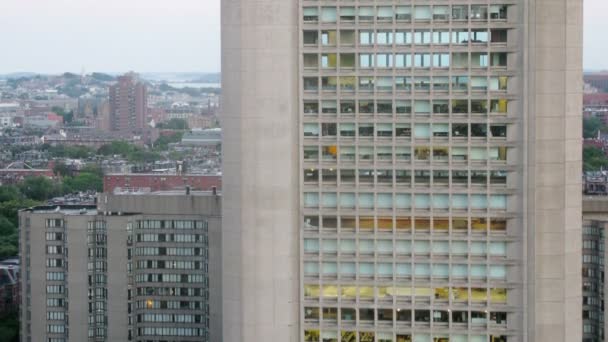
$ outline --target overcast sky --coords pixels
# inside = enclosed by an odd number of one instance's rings
[[[0,73],[28,71],[48,73],[91,71],[121,72],[131,70],[140,72],[187,71],[214,72],[220,70],[220,0],[0,0]],[[585,0],[585,69],[608,69],[608,18],[608,0]]]

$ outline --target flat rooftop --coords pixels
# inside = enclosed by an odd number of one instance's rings
[[[66,215],[98,215],[97,207],[94,205],[43,205],[24,209],[22,211],[28,211],[36,213],[60,213]]]

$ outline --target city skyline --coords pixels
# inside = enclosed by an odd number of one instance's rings
[[[135,70],[139,72],[220,72],[220,0],[206,0],[203,4],[195,0],[176,0],[171,8],[166,8],[161,0],[133,0],[126,2],[118,0],[109,0],[104,2],[65,0],[49,2],[41,0],[22,1],[18,0],[5,0],[0,15],[0,30],[14,34],[0,36],[0,46],[9,46],[0,58],[0,74],[27,72],[50,74],[69,72],[93,71],[119,73]],[[601,0],[586,0],[585,5],[584,42],[584,70],[608,70],[608,60],[602,58],[605,52],[603,32],[608,31],[608,23],[603,19],[608,7],[608,3]],[[121,53],[113,53],[103,42],[114,41],[114,50]],[[34,25],[25,26],[24,12]],[[54,59],[46,55],[46,51],[53,51]],[[159,21],[167,25],[158,25]],[[133,43],[137,38],[141,41]]]

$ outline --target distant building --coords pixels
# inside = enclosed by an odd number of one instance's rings
[[[220,146],[222,137],[222,132],[221,128],[211,128],[213,129],[197,130],[193,130],[183,135],[181,143],[184,145],[205,146]]]
[[[144,128],[146,122],[147,102],[147,90],[145,84],[141,82],[136,74],[132,73],[128,73],[118,78],[118,82],[114,85],[110,86],[109,90],[110,104],[110,128],[114,131],[121,131],[130,132],[140,130]]]
[[[600,342],[605,340],[606,324],[605,314],[606,284],[605,280],[606,268],[606,242],[608,223],[608,196],[584,196],[583,204],[582,271],[583,310],[582,314],[583,324],[583,342]]]
[[[38,128],[44,129],[57,127],[63,124],[63,117],[51,112],[40,114],[35,114],[24,117],[23,127]]]
[[[592,73],[588,73],[584,74],[584,82],[591,85],[592,86],[601,90],[608,90],[608,72],[604,71],[600,72]]]
[[[34,207],[20,212],[20,261],[27,265],[20,280],[23,291],[20,314],[22,341],[48,342],[117,341],[221,341],[221,237],[220,196],[207,192],[183,192],[179,191],[139,195],[99,195],[97,206],[84,205],[55,205]]]
[[[222,183],[220,175],[173,174],[172,174],[108,174],[104,176],[104,192],[111,193],[115,191],[161,191],[190,188],[193,190],[210,191],[215,187],[217,190],[221,190]]]
[[[0,316],[10,312],[16,312],[19,307],[20,296],[19,295],[19,284],[18,280],[19,276],[19,264],[18,260],[7,260],[0,262]]]

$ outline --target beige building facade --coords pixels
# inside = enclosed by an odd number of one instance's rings
[[[223,302],[225,341],[298,341],[315,342],[580,341],[582,337],[581,302],[581,177],[582,1],[569,0],[439,1],[336,1],[222,0],[222,112],[224,173]]]
[[[221,197],[209,193],[193,192],[187,195],[182,192],[160,192],[152,194],[101,194],[97,206],[42,206],[20,211],[22,278],[21,342],[37,341],[56,342],[85,341],[222,341],[221,322],[221,254],[219,249],[221,238]]]

